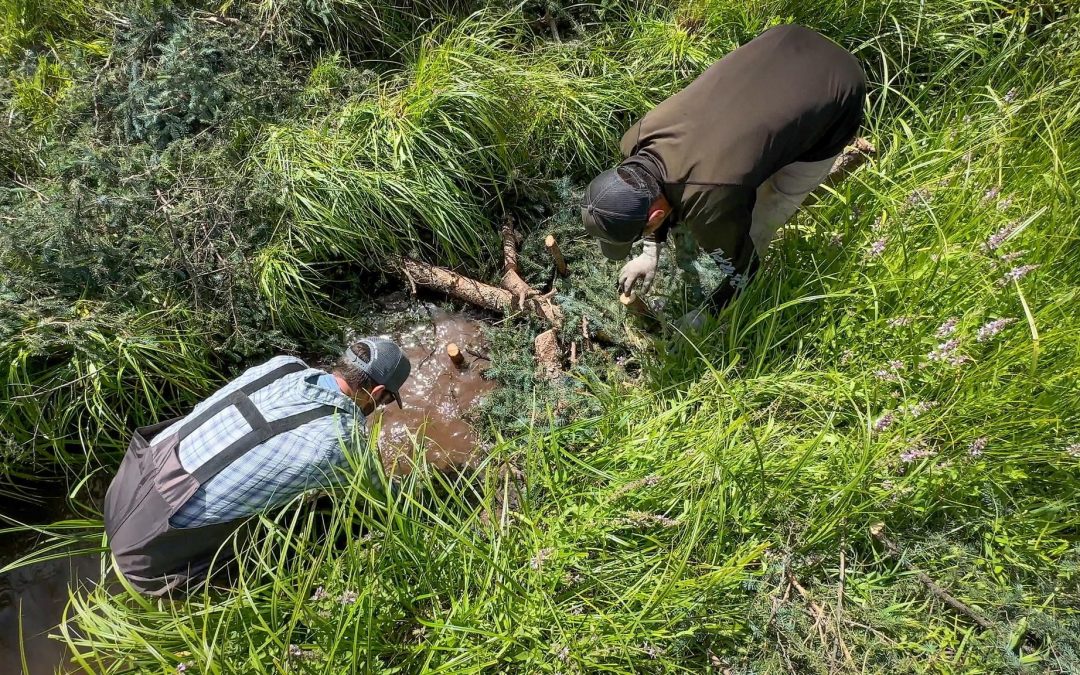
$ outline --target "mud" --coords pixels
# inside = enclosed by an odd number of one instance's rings
[[[385,336],[399,342],[414,367],[409,379],[402,389],[403,409],[392,404],[372,416],[372,423],[381,418],[380,448],[386,470],[401,474],[409,474],[420,451],[435,469],[446,470],[465,468],[483,456],[483,449],[478,447],[474,429],[464,418],[466,413],[494,388],[495,382],[483,378],[483,372],[488,366],[483,337],[483,323],[466,315],[448,313],[434,307],[429,307],[430,319]],[[462,366],[455,366],[446,350],[451,342],[459,347],[464,358]]]

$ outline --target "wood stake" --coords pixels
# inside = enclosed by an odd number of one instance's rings
[[[556,329],[550,329],[537,335],[534,341],[535,357],[539,367],[541,376],[550,379],[556,378],[561,370],[561,351],[558,344],[557,333]]]
[[[545,247],[553,261],[557,272],[560,276],[565,277],[569,275],[569,271],[563,255],[553,234],[548,234],[545,239]]]
[[[619,299],[620,303],[625,307],[628,313],[645,320],[656,321],[656,318],[651,309],[646,303],[634,294],[629,295],[621,293]]]
[[[459,367],[463,367],[465,363],[465,359],[458,346],[454,343],[449,343],[446,348],[447,355],[454,364]]]

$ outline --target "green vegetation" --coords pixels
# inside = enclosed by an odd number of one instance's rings
[[[861,57],[871,82],[868,130],[880,156],[797,217],[749,290],[692,344],[671,333],[648,347],[590,355],[573,371],[571,408],[557,405],[568,391],[535,382],[522,355],[536,330],[526,324],[493,327],[492,355],[504,387],[487,409],[493,468],[510,461],[523,475],[520,508],[499,511],[509,485],[492,470],[470,480],[420,472],[389,499],[358,482],[333,495],[326,512],[292,507],[264,521],[265,543],[241,553],[242,578],[233,588],[169,604],[100,591],[73,600],[66,638],[89,672],[703,672],[1074,672],[1080,669],[1080,292],[1080,16],[1066,4],[963,3],[952,0],[606,3],[601,5],[314,2],[264,0],[256,3],[140,2],[106,10],[93,3],[0,3],[0,54],[8,68],[0,133],[0,470],[11,484],[34,487],[33,476],[62,470],[77,492],[86,473],[114,467],[128,427],[182,411],[245,363],[281,349],[315,350],[334,343],[345,325],[363,322],[369,290],[390,287],[384,268],[400,253],[495,276],[499,219],[512,213],[525,231],[523,272],[544,285],[543,234],[556,230],[576,274],[559,289],[572,324],[585,314],[615,332],[622,322],[608,295],[618,266],[602,262],[574,226],[573,189],[612,160],[622,128],[720,56],[775,22],[797,21],[827,33]],[[993,622],[986,631],[927,591],[908,566],[922,571]],[[671,263],[660,293],[674,316],[688,289]],[[880,521],[904,553],[892,556],[869,532]]]

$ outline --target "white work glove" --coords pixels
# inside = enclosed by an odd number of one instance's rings
[[[621,293],[630,295],[635,285],[640,281],[641,285],[638,297],[647,293],[653,282],[657,271],[662,243],[649,239],[645,239],[642,253],[625,264],[619,273],[618,288]]]

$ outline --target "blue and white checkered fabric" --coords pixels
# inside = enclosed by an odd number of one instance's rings
[[[342,471],[350,466],[346,451],[368,452],[364,430],[365,417],[357,406],[339,391],[331,391],[316,382],[326,372],[316,369],[307,369],[286,376],[249,396],[252,402],[268,422],[326,404],[334,405],[338,412],[269,439],[246,453],[200,487],[169,520],[175,528],[190,528],[247,517],[284,503],[308,489],[329,486],[341,480]],[[190,434],[180,445],[179,456],[184,470],[191,472],[251,430],[244,418],[234,407],[228,407]],[[193,415],[243,385],[286,363],[301,360],[283,355],[250,369],[194,408]],[[378,472],[377,458],[366,458],[372,472]]]

